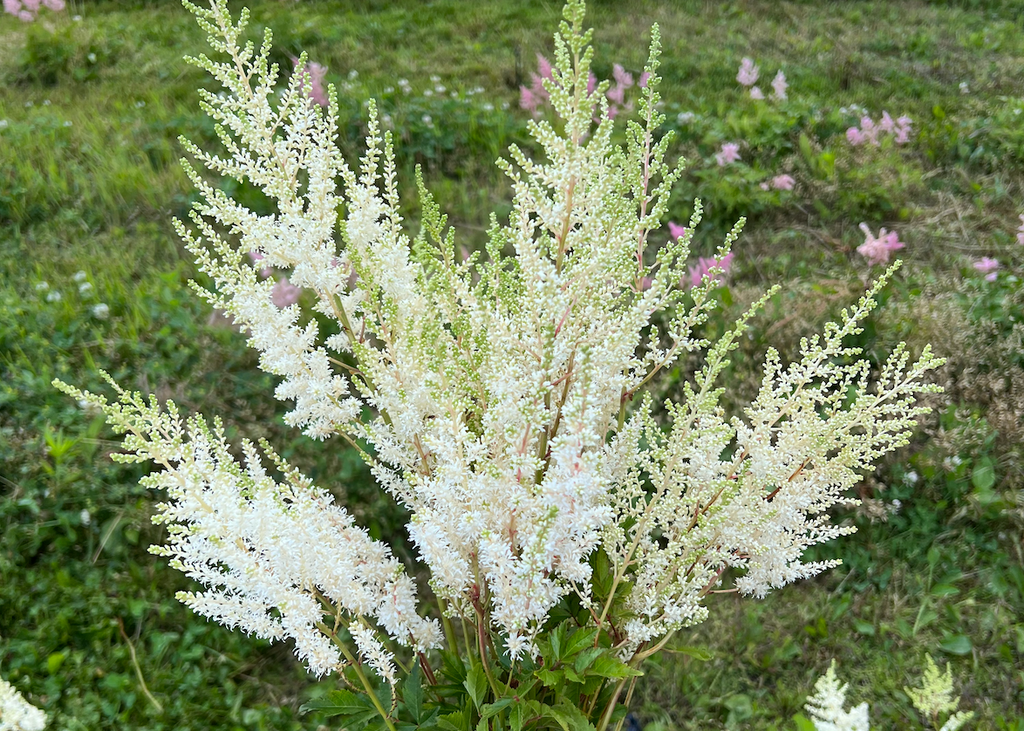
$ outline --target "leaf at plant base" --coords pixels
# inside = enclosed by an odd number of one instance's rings
[[[360,713],[372,707],[372,703],[364,696],[360,696],[347,690],[330,690],[325,696],[309,701],[300,708],[301,712],[317,711],[329,716],[334,716],[338,715],[347,716]],[[376,714],[376,708],[372,709]]]
[[[463,712],[455,712],[445,715],[439,716],[437,720],[437,726],[443,731],[469,731],[469,727]]]
[[[980,491],[989,491],[994,486],[996,481],[995,466],[991,458],[987,457],[981,457],[974,466],[972,471],[971,478],[972,485]]]

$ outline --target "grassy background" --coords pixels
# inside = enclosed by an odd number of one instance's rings
[[[950,663],[977,729],[1024,729],[1024,422],[1024,294],[1019,283],[1024,255],[1014,236],[1024,199],[1024,9],[1015,2],[605,2],[591,3],[599,77],[610,78],[613,62],[638,73],[646,56],[646,29],[655,21],[662,26],[667,126],[679,135],[673,149],[690,161],[672,211],[683,222],[699,194],[707,212],[694,255],[709,255],[738,215],[748,216],[720,316],[706,326],[711,336],[771,282],[785,285],[729,370],[729,383],[739,401],[756,389],[760,354],[768,341],[792,355],[800,338],[856,297],[873,272],[855,252],[861,221],[898,230],[907,262],[859,342],[876,361],[901,338],[917,350],[928,340],[951,361],[938,377],[947,388],[914,444],[891,458],[857,490],[865,505],[838,518],[858,524],[860,532],[816,553],[844,559],[844,567],[756,602],[725,594],[712,598],[712,619],[679,639],[711,656],[668,653],[651,666],[633,708],[650,729],[791,729],[814,680],[835,656],[854,702],[869,699],[877,728],[920,728],[902,687],[916,680],[925,652]],[[332,687],[309,679],[284,646],[268,646],[193,617],[171,595],[187,583],[145,549],[161,535],[149,522],[152,500],[135,485],[142,470],[113,465],[105,455],[117,446],[101,422],[51,390],[53,376],[98,389],[97,367],[131,386],[176,399],[183,408],[224,414],[234,437],[264,435],[320,483],[332,487],[375,535],[402,540],[401,517],[377,492],[357,459],[343,449],[316,445],[283,427],[269,377],[260,374],[240,335],[219,323],[185,286],[194,273],[168,223],[187,209],[192,195],[178,164],[178,134],[209,145],[214,131],[199,111],[195,89],[209,82],[181,58],[204,48],[190,15],[170,1],[77,3],[32,25],[0,17],[0,642],[0,672],[52,716],[55,729],[315,729],[321,720],[296,712],[303,701]],[[513,141],[528,145],[518,94],[540,52],[550,55],[557,2],[251,1],[254,36],[272,26],[281,64],[304,49],[342,89],[342,149],[358,154],[365,98],[376,97],[394,122],[405,181],[418,162],[467,247],[481,242],[489,211],[507,212],[508,189],[492,162]],[[852,149],[843,135],[859,116],[850,105],[914,118],[910,144]],[[763,89],[779,67],[791,83],[788,103],[752,103],[734,80],[743,55],[761,64]],[[742,163],[719,169],[712,155],[726,141],[742,141]],[[982,255],[1003,263],[996,282],[985,282],[970,265]],[[797,179],[794,192],[762,191],[758,183],[783,172]],[[695,364],[684,364],[660,386],[669,397]],[[256,207],[264,205],[254,190],[224,185]],[[411,188],[405,204],[414,227],[418,208]],[[395,88],[401,77],[414,88],[408,96]]]

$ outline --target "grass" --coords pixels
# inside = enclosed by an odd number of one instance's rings
[[[791,729],[814,680],[835,656],[854,702],[869,700],[877,728],[919,728],[902,687],[916,681],[926,651],[949,662],[976,729],[1024,729],[1024,458],[1024,299],[1019,282],[1024,256],[1013,235],[1024,203],[1024,102],[1019,59],[1024,56],[1023,12],[1016,3],[759,2],[592,3],[598,76],[609,78],[613,62],[638,72],[647,52],[636,31],[656,21],[662,28],[667,124],[680,135],[674,149],[691,161],[671,213],[682,222],[698,194],[708,211],[695,254],[709,255],[738,215],[749,215],[720,317],[706,326],[712,335],[771,282],[786,286],[734,360],[728,380],[738,400],[752,392],[766,342],[792,355],[805,335],[861,292],[872,271],[856,253],[859,221],[898,230],[907,262],[859,343],[876,360],[902,337],[916,349],[929,340],[952,361],[938,377],[948,388],[915,443],[889,461],[859,489],[866,506],[845,516],[861,531],[819,552],[844,559],[844,567],[758,602],[722,594],[713,599],[712,618],[680,640],[683,650],[653,662],[633,708],[650,729]],[[188,209],[191,191],[178,165],[178,134],[210,145],[214,132],[199,111],[195,89],[208,81],[180,57],[203,49],[199,31],[177,2],[75,2],[81,21],[44,16],[34,27],[0,17],[0,22],[0,302],[0,672],[49,713],[58,729],[314,729],[321,719],[296,711],[303,701],[332,687],[309,679],[283,646],[269,647],[191,616],[172,597],[187,582],[144,550],[161,536],[148,522],[152,498],[135,486],[142,469],[113,465],[106,456],[117,444],[103,425],[49,388],[53,376],[99,389],[96,369],[193,410],[229,415],[231,435],[266,435],[289,459],[338,492],[375,535],[401,538],[401,516],[378,495],[358,460],[344,450],[325,449],[284,428],[264,377],[237,332],[218,323],[185,285],[194,272],[168,222]],[[327,67],[343,98],[342,146],[355,156],[364,122],[361,101],[373,95],[393,118],[405,181],[417,163],[468,247],[481,242],[490,211],[507,212],[508,187],[491,163],[510,142],[528,143],[517,91],[549,44],[560,9],[558,2],[262,2],[252,2],[254,34],[272,26],[283,66],[302,50]],[[910,145],[850,148],[843,133],[857,118],[850,105],[914,118]],[[757,59],[765,83],[782,67],[790,83],[790,102],[754,104],[733,78],[742,56]],[[743,140],[742,164],[719,169],[712,156],[723,142]],[[760,190],[759,182],[783,171],[798,180],[792,195]],[[995,256],[1003,265],[994,283],[984,282],[970,265],[979,256]],[[668,397],[694,365],[685,364],[661,386]],[[261,206],[256,193],[236,186],[232,194]],[[415,89],[408,96],[393,88],[402,77]],[[417,219],[417,201],[408,190],[408,217]],[[92,287],[79,294],[78,271]]]

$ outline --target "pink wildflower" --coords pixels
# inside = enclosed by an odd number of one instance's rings
[[[759,184],[760,189],[767,191],[770,189],[770,185],[768,181],[764,181]]]
[[[608,90],[606,97],[615,105],[624,105],[624,96],[626,87],[618,84]]]
[[[295,72],[300,74],[304,72],[309,74],[310,87],[308,97],[310,100],[322,107],[328,107],[329,100],[323,84],[327,68],[319,63],[309,62],[303,68],[299,66],[299,59],[293,57],[292,60],[295,67]]]
[[[588,76],[587,91],[588,95],[593,93],[596,88],[597,80],[595,74],[591,71]]]
[[[739,83],[744,86],[753,86],[756,82],[759,76],[759,69],[750,58],[744,57],[741,62],[741,65],[736,78]]]
[[[763,100],[764,98],[763,92],[761,91],[759,87],[755,86],[750,89],[750,97],[755,100]]]
[[[774,98],[780,101],[783,101],[787,99],[787,93],[788,85],[784,73],[780,69],[771,83],[774,93]]]
[[[868,259],[870,265],[888,263],[892,252],[904,248],[904,244],[899,241],[897,232],[887,232],[886,228],[881,228],[876,238],[866,224],[862,222],[859,227],[865,233],[865,242],[857,248],[857,252]]]
[[[997,276],[997,270],[1001,267],[997,259],[987,257],[983,257],[973,264],[974,268],[981,273],[986,275],[986,280],[991,282],[996,280]]]
[[[883,111],[879,127],[883,132],[890,133],[894,131],[896,126],[894,121],[887,111]]]
[[[685,235],[687,231],[686,227],[679,225],[672,221],[671,220],[668,224],[670,236],[673,240],[679,239],[681,236]]]
[[[1020,215],[1021,225],[1017,232],[1017,240],[1018,244],[1024,245],[1024,214]]]
[[[286,277],[282,276],[278,280],[272,289],[272,301],[276,307],[283,309],[294,304],[298,301],[301,292],[301,288],[292,284]]]
[[[771,187],[777,190],[783,190],[788,191],[794,189],[795,181],[793,177],[787,174],[782,174],[773,178],[771,182]]]
[[[248,255],[252,262],[255,263],[264,259],[264,255],[254,251],[250,251]],[[264,267],[259,270],[259,276],[262,278],[266,278],[270,276],[272,272],[271,267]]]
[[[691,288],[699,286],[702,282],[705,276],[711,276],[711,269],[720,269],[723,275],[728,273],[734,254],[731,252],[720,260],[707,257],[700,257],[695,265],[689,268],[690,284]],[[713,278],[716,282],[720,281],[717,277]]]
[[[646,87],[651,76],[650,72],[645,71],[641,75],[638,84],[640,88],[646,88]]]
[[[538,73],[540,77],[549,79],[552,78],[552,67],[549,61],[542,54],[538,53],[537,55],[538,69]]]
[[[619,64],[613,64],[613,77],[617,85],[625,88],[633,87],[634,81],[633,75],[629,73]]]
[[[715,155],[718,166],[724,166],[741,159],[739,153],[739,143],[724,143],[720,151]]]
[[[858,146],[864,143],[866,139],[864,135],[858,127],[850,127],[846,132],[846,137],[849,143],[854,146]]]
[[[539,104],[539,100],[533,91],[524,86],[520,86],[520,107],[528,111],[536,116],[538,114],[537,109]]]

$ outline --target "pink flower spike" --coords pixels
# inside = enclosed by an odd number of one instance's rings
[[[868,259],[870,265],[888,263],[892,252],[904,248],[904,244],[899,241],[897,232],[887,232],[886,228],[881,228],[876,238],[866,224],[862,222],[859,226],[865,235],[865,242],[857,248],[857,252]]]
[[[613,77],[618,85],[624,88],[629,88],[633,86],[634,82],[633,76],[629,73],[619,64],[613,64]]]
[[[687,231],[686,227],[679,225],[672,221],[671,220],[668,224],[670,236],[674,241],[685,235]]]
[[[301,292],[301,288],[294,285],[285,277],[281,276],[272,289],[272,300],[275,306],[282,309],[295,304],[298,300]]]
[[[591,71],[588,76],[587,91],[588,95],[593,93],[596,87],[597,81],[595,74]]]
[[[912,119],[905,115],[898,118],[896,122],[899,127],[909,127],[912,123]]]
[[[614,105],[623,105],[624,101],[625,87],[620,84],[618,84],[607,91],[607,97]]]
[[[316,62],[310,62],[306,64],[305,68],[300,67],[298,58],[292,57],[295,73],[300,74],[304,72],[309,74],[310,87],[308,98],[315,103],[323,107],[327,107],[329,103],[328,97],[323,85],[324,79],[328,68]]]
[[[771,83],[774,93],[774,98],[780,101],[783,101],[787,99],[787,93],[788,85],[784,73],[780,70],[776,75]]]
[[[759,75],[759,69],[750,58],[744,57],[741,62],[740,68],[736,78],[739,83],[744,86],[752,86],[757,82]]]
[[[535,115],[537,114],[537,107],[539,102],[535,95],[531,90],[524,86],[520,86],[520,107],[530,112]]]
[[[542,54],[538,53],[537,55],[538,69],[539,76],[542,78],[552,78],[552,67],[549,61]]]
[[[997,275],[996,271],[1001,267],[997,259],[987,257],[983,257],[974,263],[973,267],[981,273],[986,275],[986,281],[995,281]]]
[[[16,15],[20,12],[21,8],[20,0],[3,0],[3,6],[5,12],[12,15]]]
[[[864,143],[865,137],[859,128],[855,127],[850,127],[846,133],[846,137],[849,143],[854,146],[858,146]]]
[[[783,190],[788,191],[794,189],[795,181],[793,177],[787,174],[782,174],[773,178],[771,182],[771,187],[777,190]]]
[[[761,91],[759,87],[755,86],[750,89],[750,97],[755,100],[763,100],[764,98],[763,92]]]
[[[895,129],[895,123],[887,111],[883,111],[879,127],[883,132],[892,133]]]
[[[48,8],[53,11],[61,11],[65,8],[65,4],[64,0],[43,0],[43,4]]]
[[[768,181],[764,181],[759,184],[759,186],[762,190],[766,191],[770,190],[770,185]]]
[[[650,72],[645,71],[641,75],[638,84],[639,88],[646,88],[646,87],[651,76]]]
[[[741,159],[739,153],[739,143],[724,143],[720,151],[715,155],[718,166],[724,166]]]
[[[906,144],[909,140],[910,127],[900,127],[896,129],[895,134],[894,140],[896,144]]]

